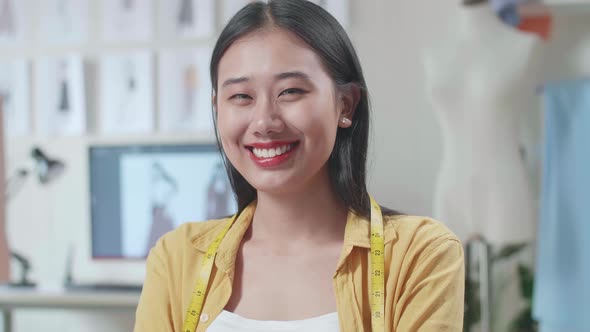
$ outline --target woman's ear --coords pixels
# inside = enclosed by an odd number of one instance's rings
[[[360,88],[354,84],[350,84],[345,87],[341,89],[340,96],[339,95],[340,103],[340,124],[344,123],[345,125],[352,122],[354,115],[354,113],[360,100],[361,95]]]
[[[212,97],[212,101],[211,101],[214,112],[217,113],[217,101],[216,94],[217,93],[213,92]]]

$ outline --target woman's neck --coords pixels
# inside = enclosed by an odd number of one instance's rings
[[[249,236],[251,240],[267,242],[271,245],[284,246],[288,244],[299,244],[303,242],[311,245],[331,242],[342,241],[344,237],[344,232],[348,210],[339,199],[333,189],[326,168],[297,191],[285,193],[272,193],[258,192],[257,204]]]

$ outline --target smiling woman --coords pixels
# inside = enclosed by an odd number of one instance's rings
[[[313,3],[302,0],[273,0],[248,4],[232,18],[221,34],[212,55],[211,68],[213,110],[218,140],[239,208],[238,214],[232,218],[187,224],[164,236],[150,253],[142,298],[137,310],[136,331],[356,331],[462,331],[464,273],[462,248],[456,237],[440,223],[429,218],[403,215],[378,206],[367,193],[365,174],[369,127],[369,103],[366,85],[356,53],[345,31],[331,15]]]
[[[300,186],[323,184],[329,185],[330,174],[327,162],[333,150],[338,126],[347,127],[340,119],[351,118],[360,96],[359,87],[341,89],[334,84],[316,52],[296,35],[288,30],[267,27],[246,35],[226,50],[218,66],[218,81],[223,82],[216,92],[217,125],[223,149],[230,162],[253,188],[258,189],[257,196],[306,190]],[[290,148],[289,153],[276,156],[276,149]],[[262,171],[258,167],[272,168],[274,172]],[[247,198],[242,204],[252,200]]]

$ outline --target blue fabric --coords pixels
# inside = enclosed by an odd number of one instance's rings
[[[537,255],[533,309],[533,316],[540,322],[543,332],[564,331],[572,332],[590,331],[590,80],[581,80],[550,84],[545,87],[545,134],[543,172],[542,201],[537,248]]]

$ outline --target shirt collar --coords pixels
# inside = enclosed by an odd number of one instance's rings
[[[238,246],[240,241],[250,224],[256,207],[256,201],[254,201],[245,207],[238,216],[220,244],[218,249],[218,253],[223,251],[229,247],[233,247],[232,243],[236,242]],[[192,240],[193,245],[198,251],[206,252],[211,244],[231,219],[233,216],[221,220],[214,226],[205,230],[201,233],[194,236]]]
[[[216,265],[222,270],[226,271],[233,266],[241,240],[249,227],[253,217],[256,206],[256,201],[253,201],[241,212],[219,246],[216,258]],[[370,248],[370,220],[362,217],[351,211],[348,214],[345,228],[344,243],[345,246],[353,246],[365,248]],[[193,239],[193,245],[198,251],[206,252],[209,246],[214,240],[232,217],[221,220],[219,223],[197,235]],[[384,219],[384,238],[385,244],[397,239],[397,233],[391,223],[386,223]]]
[[[344,244],[364,248],[370,248],[370,227],[371,223],[370,220],[358,215],[351,211],[350,211],[347,218],[347,222],[345,230]],[[397,238],[397,234],[391,223],[386,223],[384,219],[384,243],[386,244],[396,239]]]

